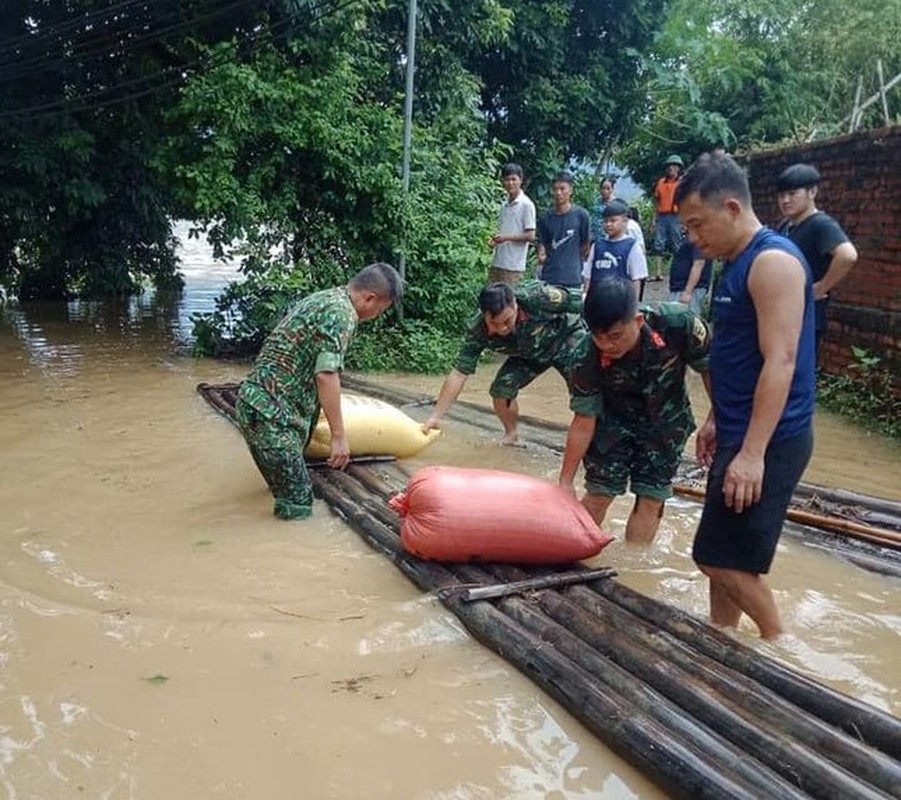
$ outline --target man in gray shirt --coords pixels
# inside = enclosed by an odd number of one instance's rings
[[[552,188],[554,208],[543,215],[538,226],[538,250],[539,278],[546,283],[562,287],[581,290],[582,280],[582,264],[588,256],[591,244],[589,213],[582,206],[572,204],[573,176],[569,171],[561,171],[554,176]]]
[[[529,244],[535,239],[536,215],[534,204],[522,189],[523,172],[521,166],[515,163],[508,163],[503,167],[502,180],[508,196],[500,208],[498,230],[489,240],[489,245],[495,250],[488,276],[488,284],[502,282],[513,286],[522,279],[526,267]]]

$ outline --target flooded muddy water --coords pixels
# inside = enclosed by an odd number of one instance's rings
[[[195,394],[195,383],[240,380],[247,366],[192,359],[183,352],[188,314],[207,305],[231,268],[213,267],[195,242],[185,251],[188,295],[175,303],[149,297],[120,306],[80,303],[0,311],[0,784],[4,798],[129,798],[183,800],[202,798],[340,798],[448,800],[665,798],[665,794],[621,760],[523,676],[473,640],[436,600],[420,592],[318,501],[312,521],[285,523],[271,517],[271,501],[238,433]],[[772,581],[794,637],[766,651],[854,695],[899,714],[901,679],[896,668],[901,632],[901,581],[873,575],[793,540],[781,544]],[[669,506],[659,540],[648,552],[613,544],[596,560],[617,567],[625,583],[704,616],[706,587],[688,557],[699,506],[678,499]],[[889,495],[900,485],[898,450],[835,423],[828,439],[842,442],[839,464],[818,455],[816,480]],[[495,447],[489,434],[450,423],[443,437],[413,464],[455,463],[521,470],[553,478],[559,457],[538,447],[516,450]],[[564,389],[550,375],[528,390],[522,410],[561,421],[567,418]],[[440,379],[384,375],[385,383],[433,392]],[[484,402],[489,367],[466,389],[469,397]],[[610,528],[621,535],[629,505],[616,503]]]

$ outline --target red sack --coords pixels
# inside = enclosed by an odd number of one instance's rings
[[[424,559],[450,561],[488,561],[527,564],[549,564],[566,563],[594,556],[614,539],[599,529],[584,506],[563,489],[545,480],[521,474],[494,470],[431,466],[419,470],[409,480],[406,491],[390,499],[389,506],[402,516],[401,541],[407,551]]]

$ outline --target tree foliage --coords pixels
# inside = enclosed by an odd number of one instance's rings
[[[859,80],[866,96],[877,89],[877,60],[882,62],[886,82],[901,71],[901,52],[897,45],[901,32],[901,0],[866,0],[850,5],[833,0],[814,0],[791,4],[778,0],[674,0],[668,13],[666,25],[652,52],[645,58],[646,100],[636,119],[637,132],[620,155],[643,185],[650,186],[667,154],[675,152],[688,159],[719,144],[731,149],[746,150],[776,142],[797,141],[845,131]],[[901,93],[897,89],[888,96],[890,116],[896,120],[901,112]],[[880,105],[867,111],[865,122],[878,123],[882,113]]]
[[[88,294],[133,293],[145,277],[163,285],[178,282],[169,218],[178,212],[167,177],[151,168],[152,155],[169,134],[162,112],[176,100],[178,87],[202,65],[203,43],[234,37],[247,45],[257,33],[261,19],[272,20],[272,12],[261,3],[163,0],[147,3],[128,2],[7,0],[0,18],[0,243],[0,281],[16,286],[21,297],[57,297],[73,292]]]
[[[16,285],[22,297],[132,292],[147,278],[161,285],[178,281],[169,220],[189,217],[220,251],[240,246],[247,281],[226,291],[215,314],[198,322],[201,344],[216,349],[230,339],[254,346],[296,295],[340,281],[365,262],[406,257],[409,287],[403,324],[382,323],[377,339],[360,343],[360,358],[384,357],[388,341],[404,365],[438,362],[469,313],[491,256],[485,242],[501,198],[497,178],[499,160],[511,158],[525,164],[532,194],[542,199],[551,174],[567,163],[580,168],[602,161],[611,148],[648,187],[671,151],[688,159],[716,144],[739,149],[832,130],[850,111],[860,75],[865,96],[874,89],[876,60],[881,59],[887,80],[901,70],[901,0],[863,0],[852,6],[821,0],[790,5],[780,0],[520,0],[420,0],[416,63],[412,184],[406,195],[400,181],[407,2],[403,0],[65,0],[8,0],[0,24],[0,282]],[[890,94],[890,114],[901,112],[901,91]]]
[[[417,226],[397,190],[407,5],[403,0],[156,0],[152,3],[105,0],[9,0],[0,19],[0,215],[0,280],[18,285],[21,296],[132,292],[146,276],[162,284],[176,276],[169,221],[174,215],[198,217],[221,247],[241,237],[251,250],[249,264],[255,270],[274,248],[291,263],[347,265],[348,258],[393,256]],[[517,157],[545,178],[569,158],[588,158],[624,130],[622,108],[632,100],[634,64],[658,24],[663,0],[618,4],[605,0],[531,0],[515,5],[499,0],[423,0],[420,4],[416,86],[417,146],[453,148],[465,156],[466,186],[495,180],[491,157],[507,144]],[[436,176],[427,203],[446,190],[447,176]],[[483,202],[484,188],[459,204],[467,211]],[[323,266],[312,282],[336,272]],[[440,239],[424,249],[442,252]]]
[[[478,72],[474,53],[519,46],[511,40],[518,24],[536,37],[547,20],[533,13],[548,2],[507,9],[492,0],[470,0],[451,5],[440,2],[423,3],[417,58],[413,171],[410,193],[404,197],[399,179],[404,71],[405,3],[358,2],[336,12],[327,26],[313,27],[284,47],[271,45],[242,60],[237,52],[192,81],[167,119],[178,132],[157,165],[162,173],[178,176],[177,195],[223,247],[239,238],[245,242],[247,283],[230,289],[214,315],[198,321],[199,344],[206,349],[242,342],[252,347],[298,293],[342,280],[366,261],[406,255],[408,288],[403,326],[380,326],[377,346],[367,351],[365,340],[357,350],[383,366],[444,368],[456,334],[470,317],[491,256],[486,243],[501,197],[497,180],[499,157],[512,149],[498,142],[483,104],[487,67]],[[554,160],[547,173],[560,168],[564,154],[598,146],[600,119],[586,115],[581,121],[551,107],[510,109],[509,118],[525,130],[525,120],[557,129],[557,140],[542,143],[541,153]],[[545,80],[563,79],[560,59],[534,60],[534,75],[515,75],[521,92],[543,67]],[[569,16],[599,3],[557,8],[564,30]],[[594,27],[591,43],[602,52],[601,26]],[[594,95],[612,108],[624,98]],[[521,142],[523,156],[540,150]]]

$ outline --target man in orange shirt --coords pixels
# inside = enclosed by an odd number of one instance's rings
[[[654,189],[655,207],[652,248],[654,269],[651,281],[662,281],[662,271],[661,258],[666,253],[674,256],[681,244],[683,237],[677,208],[674,197],[681,178],[681,171],[684,165],[680,155],[670,155],[664,163],[666,173],[657,182]]]

